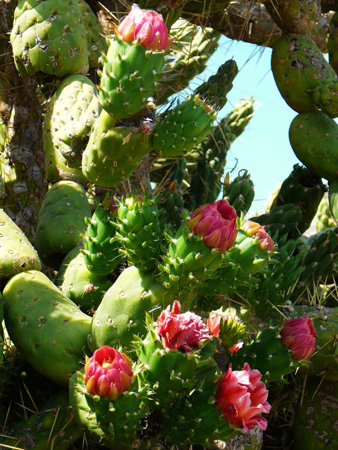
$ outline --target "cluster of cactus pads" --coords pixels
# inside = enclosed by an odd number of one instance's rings
[[[91,450],[240,448],[258,450],[274,448],[337,450],[338,373],[337,354],[338,312],[336,278],[338,259],[338,151],[337,147],[338,87],[338,7],[336,1],[268,0],[259,5],[265,15],[258,16],[265,34],[271,24],[278,31],[268,44],[258,37],[254,21],[252,38],[272,47],[271,67],[278,89],[288,105],[298,113],[290,125],[290,144],[299,160],[273,196],[263,215],[251,211],[256,191],[247,166],[234,174],[226,159],[231,145],[243,132],[254,114],[254,98],[241,99],[226,116],[218,118],[239,73],[235,59],[226,60],[215,73],[193,90],[188,83],[204,71],[230,18],[259,2],[141,0],[135,3],[85,0],[7,0],[0,3],[0,163],[0,417],[1,424],[0,449]],[[328,32],[326,44],[320,24],[325,17]]]

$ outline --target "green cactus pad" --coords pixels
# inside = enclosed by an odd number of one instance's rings
[[[37,229],[34,244],[41,258],[46,264],[58,269],[59,265],[68,252],[74,248],[83,237],[87,227],[85,220],[86,217],[91,217],[91,209],[84,188],[78,183],[71,181],[59,181],[52,186],[45,196],[38,215]]]
[[[21,75],[30,76],[38,72],[42,72],[60,77],[64,77],[76,73],[86,73],[89,66],[87,48],[86,29],[82,21],[82,14],[77,0],[70,0],[66,2],[60,2],[53,0],[42,2],[35,0],[21,0],[15,10],[13,28],[11,34],[11,40],[15,65]]]
[[[41,270],[41,264],[40,259],[36,251],[21,230],[1,208],[0,210],[0,278],[8,278],[13,275],[28,270]]]
[[[289,133],[290,143],[295,154],[300,161],[312,172],[318,176],[333,182],[338,176],[338,126],[335,121],[322,112],[300,113],[295,117],[291,123]]]
[[[164,56],[163,52],[154,52],[143,47],[139,41],[128,43],[121,40],[116,36],[115,40],[111,40],[108,50],[107,55],[102,57],[103,65],[102,73],[99,74],[101,78],[99,88],[99,95],[102,106],[106,111],[116,119],[129,117],[138,112],[147,105],[149,97],[154,94],[156,87],[156,81],[164,64]]]
[[[123,271],[117,280],[104,296],[100,305],[94,315],[88,341],[89,348],[93,351],[105,345],[117,348],[121,346],[126,350],[132,350],[132,343],[135,334],[144,338],[146,333],[145,316],[146,312],[156,318],[162,310],[168,306],[174,299],[170,292],[164,289],[156,280],[151,272],[145,272],[138,270],[136,267],[132,266]]]
[[[13,276],[6,285],[3,292],[5,304],[5,321],[9,336],[19,350],[22,355],[38,372],[57,383],[67,385],[69,376],[77,370],[87,348],[87,336],[92,318],[82,312],[72,301],[65,297],[59,289],[40,271],[31,270]]]
[[[94,122],[99,116],[101,109],[99,105],[96,88],[89,78],[83,75],[72,75],[63,80],[59,85],[57,90],[50,100],[44,120],[43,142],[45,157],[47,176],[51,182],[67,179],[83,183],[86,180],[81,170],[81,166],[82,154],[86,147]]]
[[[150,135],[146,135],[141,132],[134,133],[132,128],[120,126],[115,127],[115,119],[103,110],[96,121],[87,146],[83,154],[82,163],[82,171],[87,180],[100,186],[107,187],[112,187],[129,177],[132,171],[136,169],[145,155],[151,151],[150,140]]]
[[[299,113],[311,112],[319,110],[312,96],[313,91],[324,79],[336,77],[334,70],[326,60],[314,41],[308,35],[294,34],[285,34],[274,44],[271,61],[271,66],[274,78],[278,88],[283,98],[290,107]]]

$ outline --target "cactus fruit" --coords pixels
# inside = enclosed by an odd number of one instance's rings
[[[308,169],[319,177],[324,178],[330,182],[336,180],[338,173],[338,155],[336,151],[337,143],[338,126],[335,121],[322,112],[315,112],[298,114],[291,123],[289,131],[289,137],[291,146],[296,156]]]
[[[66,2],[50,2],[46,5],[40,3],[36,0],[21,0],[15,11],[13,28],[11,34],[11,41],[15,65],[20,74],[28,76],[41,72],[60,77],[64,77],[76,73],[86,73],[89,67],[88,60],[86,30],[82,20],[82,15],[78,0],[70,0]]]
[[[91,217],[91,209],[83,186],[76,182],[63,180],[56,183],[50,188],[45,196],[38,215],[38,221],[34,245],[41,258],[46,264],[58,269],[59,265],[68,252],[77,246],[87,228],[85,221],[85,217]]]
[[[154,407],[163,410],[170,409],[170,405],[201,385],[205,388],[209,384],[213,384],[219,376],[219,370],[213,358],[215,350],[215,343],[210,339],[209,330],[198,315],[190,312],[180,313],[180,305],[176,300],[173,305],[162,311],[156,322],[152,322],[148,318],[147,323],[148,332],[144,340],[138,338],[134,343],[140,362],[144,364],[145,368],[139,375],[144,384],[154,391],[153,397]]]
[[[136,4],[118,27],[119,35],[110,41],[106,57],[102,55],[103,69],[100,73],[99,97],[103,108],[116,119],[129,117],[137,113],[147,105],[149,97],[153,96],[156,89],[156,81],[159,76],[164,64],[164,50],[168,49],[171,43],[168,37],[168,32],[161,15],[151,11],[141,10]],[[147,33],[143,32],[147,27]]]
[[[290,107],[299,113],[303,113],[316,112],[318,108],[313,98],[313,90],[321,84],[321,82],[330,78],[336,78],[336,74],[319,49],[310,36],[292,33],[282,35],[273,47],[271,62],[271,67],[276,84],[283,98]]]
[[[67,385],[69,376],[78,368],[87,347],[87,336],[92,318],[82,312],[72,301],[65,297],[59,289],[41,272],[33,270],[14,275],[6,285],[3,294],[5,305],[5,323],[10,337],[26,360],[40,373],[59,384]]]
[[[87,359],[84,369],[75,373],[70,379],[70,400],[75,417],[79,424],[86,429],[102,443],[110,448],[119,448],[126,450],[131,447],[137,436],[137,432],[140,428],[139,421],[146,416],[148,409],[143,400],[147,398],[147,388],[139,386],[136,376],[139,369],[127,356],[108,346],[104,346],[94,352],[93,356]]]
[[[39,256],[27,238],[20,229],[2,209],[0,209],[0,224],[1,228],[0,241],[1,242],[0,249],[0,278],[8,278],[13,275],[28,270],[41,270],[41,264]]]
[[[63,80],[49,102],[44,121],[44,134],[43,138],[47,175],[50,181],[53,182],[63,179],[68,179],[79,182],[85,182],[86,180],[81,171],[81,164],[82,154],[86,147],[93,124],[99,115],[101,109],[99,106],[96,87],[85,75],[72,75]]]

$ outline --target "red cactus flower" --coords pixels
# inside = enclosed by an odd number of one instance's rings
[[[150,10],[144,10],[135,5],[134,5],[130,12],[122,21],[118,28],[120,38],[126,42],[130,43],[137,40],[140,40],[141,45],[146,48],[152,50],[168,50],[172,41],[168,37],[168,30],[164,22],[162,15]]]
[[[259,237],[258,246],[261,250],[270,251],[274,251],[274,243],[270,235],[266,232],[264,227],[257,223],[248,220],[242,223],[241,229],[249,236],[255,238]]]
[[[287,320],[284,324],[280,332],[282,344],[287,348],[292,351],[292,359],[296,360],[296,361],[309,359],[313,353],[315,348],[316,332],[312,319],[307,316],[305,317]]]
[[[90,394],[108,398],[110,400],[115,400],[119,395],[130,387],[132,383],[132,364],[129,358],[124,353],[120,353],[116,350],[108,346],[103,346],[94,352],[91,358],[88,359],[85,366],[85,383],[87,392]]]
[[[163,347],[175,351],[183,351],[187,353],[191,353],[194,347],[201,348],[201,340],[210,339],[209,330],[200,317],[195,314],[190,312],[180,313],[180,304],[178,301],[174,301],[171,311],[169,305],[167,309],[163,310],[157,320],[157,329],[161,339]]]
[[[257,369],[251,370],[247,362],[241,371],[232,371],[231,364],[226,374],[218,383],[218,387],[216,393],[216,401],[215,406],[221,412],[228,423],[243,428],[245,432],[257,426],[262,430],[267,429],[267,420],[260,415],[263,413],[268,413],[272,406],[267,402],[268,392],[265,385],[261,380],[261,374]]]
[[[235,210],[224,198],[213,203],[202,206],[198,208],[192,213],[191,218],[187,224],[190,231],[197,235],[202,235],[204,243],[210,248],[216,248],[220,253],[224,253],[233,246],[238,232],[237,229],[237,216]]]

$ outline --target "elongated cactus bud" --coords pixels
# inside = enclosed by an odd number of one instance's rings
[[[298,224],[301,222],[302,217],[302,213],[299,206],[287,203],[281,206],[276,206],[267,213],[255,217],[251,217],[250,220],[258,223],[264,226],[265,229],[270,235],[272,237],[278,236],[277,239],[281,238],[283,236],[288,233],[293,233],[293,236],[300,237],[300,231],[297,236]]]
[[[120,245],[116,238],[116,228],[113,223],[117,214],[117,207],[114,201],[112,201],[113,206],[111,207],[111,203],[97,206],[91,218],[86,220],[87,226],[86,232],[84,236],[83,248],[80,249],[84,256],[84,261],[89,271],[96,275],[103,276],[109,275],[122,261],[122,255],[119,253]]]
[[[119,203],[116,227],[118,231],[116,237],[123,247],[123,251],[127,256],[130,263],[135,265],[138,269],[147,271],[152,270],[157,266],[160,253],[160,246],[163,239],[163,221],[160,220],[161,211],[157,207],[157,203],[160,198],[151,199],[147,191],[143,198],[131,193]]]
[[[298,164],[293,166],[293,170],[283,182],[276,196],[273,200],[271,205],[271,209],[278,205],[283,205],[288,203],[300,206],[302,213],[302,219],[298,226],[298,231],[302,234],[309,228],[321,201],[327,189],[320,178],[305,167]]]
[[[189,97],[166,114],[154,130],[153,145],[155,151],[166,157],[177,156],[187,153],[194,147],[205,139],[211,130],[212,122],[216,117],[212,108],[207,104],[197,95]]]
[[[238,216],[243,212],[244,216],[248,211],[253,201],[255,193],[254,190],[254,184],[246,170],[241,170],[238,175],[233,181],[228,183],[225,181],[223,185],[223,196],[230,204],[235,209]]]
[[[229,60],[221,65],[218,70],[216,74],[211,76],[208,80],[198,87],[194,92],[195,95],[198,95],[210,105],[218,109],[222,109],[227,102],[227,96],[228,92],[232,89],[233,85],[232,83],[238,73],[238,68],[236,62],[233,60]]]

